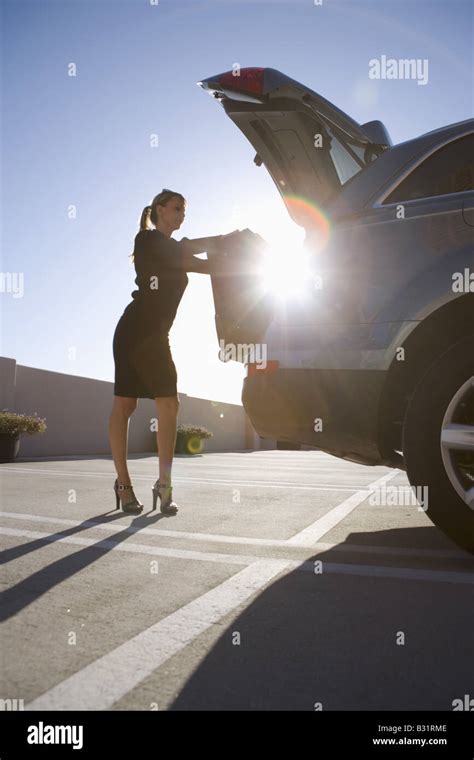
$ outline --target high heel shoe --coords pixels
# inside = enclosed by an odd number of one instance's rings
[[[143,510],[144,506],[135,496],[132,485],[122,485],[118,483],[118,479],[117,478],[114,484],[114,489],[116,497],[116,509],[119,509],[121,501],[119,495],[119,491],[130,490],[132,498],[124,504],[124,503],[121,504],[123,512],[131,514],[140,514]]]
[[[155,484],[152,488],[153,496],[153,510],[155,510],[158,496],[160,497],[160,510],[163,514],[172,515],[176,514],[178,511],[178,506],[172,499],[172,486],[164,484],[160,484],[157,480]],[[168,491],[168,496],[165,501],[163,500],[162,491]]]

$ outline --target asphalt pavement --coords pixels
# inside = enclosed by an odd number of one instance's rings
[[[106,456],[21,460],[0,466],[2,489],[3,588],[1,646],[3,675],[0,700],[16,700],[27,710],[452,710],[456,700],[474,697],[474,557],[460,550],[434,526],[414,499],[404,471],[352,464],[317,451],[251,451],[175,457],[174,496],[180,511],[171,518],[152,511],[151,487],[158,476],[156,456],[130,456],[130,470],[136,494],[146,506],[142,516],[131,516],[115,510],[113,461]]]

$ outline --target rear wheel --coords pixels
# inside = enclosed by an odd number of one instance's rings
[[[470,336],[456,344],[435,360],[417,386],[409,402],[405,416],[403,434],[403,452],[410,484],[414,487],[428,486],[428,507],[427,514],[431,521],[462,548],[474,554],[474,336]]]

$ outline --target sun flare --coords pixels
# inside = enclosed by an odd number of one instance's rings
[[[310,265],[311,253],[305,243],[310,237],[314,254],[315,246],[323,248],[329,238],[329,223],[322,211],[304,197],[287,195],[285,199],[286,209],[282,209],[280,198],[259,203],[254,201],[246,207],[239,207],[239,217],[233,217],[233,222],[259,233],[268,244],[263,250],[263,263],[260,271],[262,286],[266,292],[270,291],[277,298],[284,301],[304,298],[311,289],[310,285],[316,276]],[[299,220],[300,224],[295,223],[289,213]]]
[[[312,275],[309,263],[309,255],[301,243],[297,243],[293,241],[290,247],[281,243],[277,245],[272,245],[266,250],[261,272],[263,286],[266,291],[270,291],[277,297],[284,300],[303,297]]]

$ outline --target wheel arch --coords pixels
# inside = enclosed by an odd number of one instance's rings
[[[415,327],[401,346],[404,350],[404,359],[399,361],[395,355],[388,370],[379,406],[378,425],[378,446],[383,457],[388,459],[401,449],[402,427],[407,404],[417,384],[434,360],[460,339],[474,333],[474,293],[467,293],[438,308]]]

